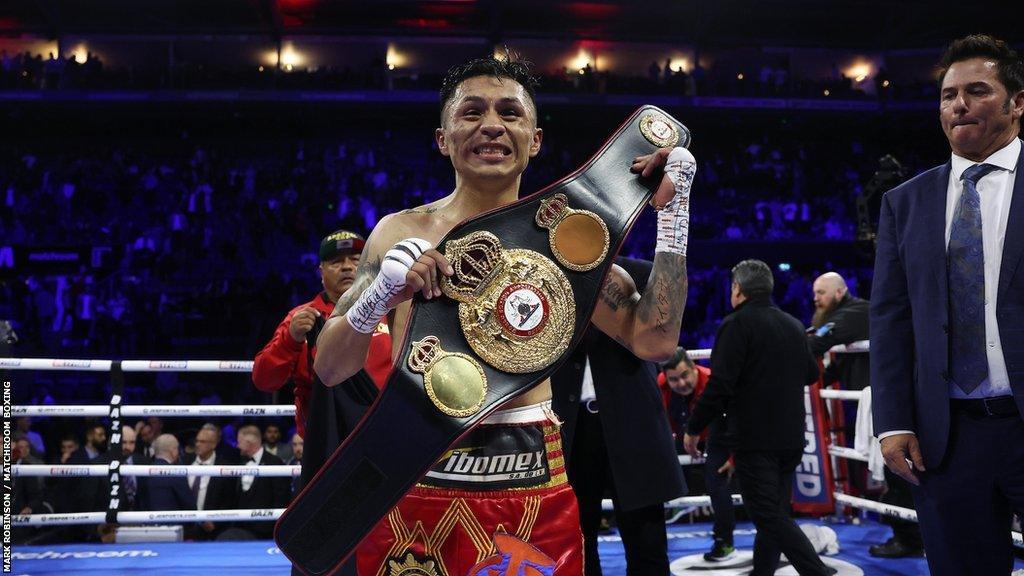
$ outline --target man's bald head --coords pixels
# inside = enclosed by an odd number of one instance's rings
[[[838,273],[831,271],[818,277],[813,284],[813,297],[816,310],[815,315],[817,317],[825,315],[834,310],[846,295],[848,289],[845,279]]]
[[[153,441],[152,445],[154,457],[163,459],[172,463],[177,462],[179,445],[177,438],[171,434],[161,434]]]

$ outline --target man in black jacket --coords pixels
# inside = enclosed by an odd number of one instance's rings
[[[697,444],[701,431],[722,412],[727,414],[725,440],[733,451],[736,470],[745,507],[756,527],[753,576],[774,575],[782,552],[801,576],[834,574],[817,555],[809,540],[789,515],[793,475],[803,453],[805,420],[804,387],[818,379],[818,367],[808,348],[802,323],[774,305],[771,296],[774,282],[770,268],[759,260],[746,260],[733,267],[732,274],[731,303],[735,311],[724,319],[718,330],[712,352],[710,379],[688,422],[684,442],[687,452],[698,458]]]
[[[851,296],[844,278],[836,272],[828,272],[816,279],[813,285],[815,312],[808,338],[810,349],[816,355],[823,355],[832,347],[869,339],[869,301]],[[886,558],[923,557],[923,542],[919,524],[887,516],[883,521],[893,528],[893,536],[884,543],[870,546],[869,553],[873,556]],[[861,390],[870,385],[870,368],[869,353],[836,354],[825,372],[825,384],[838,381],[844,390]],[[887,490],[881,501],[906,508],[915,508],[909,483],[886,468],[885,473]],[[855,432],[856,404],[845,403],[845,432],[848,445],[852,445]],[[853,485],[864,490],[864,464],[853,460],[846,462]]]
[[[552,376],[552,408],[562,420],[563,449],[570,483],[579,503],[581,527],[584,535],[585,575],[601,576],[597,537],[602,513],[601,502],[607,487],[612,495],[616,521],[625,549],[628,575],[661,575],[669,573],[663,503],[686,493],[686,487],[675,451],[672,434],[656,379],[657,366],[639,359],[600,330],[590,329],[567,363]],[[652,262],[618,257],[616,263],[626,269],[642,292],[652,269]]]
[[[808,332],[808,342],[812,353],[820,357],[834,346],[869,339],[869,302],[850,295],[845,279],[836,272],[827,272],[816,279],[813,284],[815,311],[812,321],[813,330]],[[838,354],[825,371],[825,384],[838,381],[844,390],[861,390],[869,385],[869,357],[867,353],[857,354]]]
[[[284,508],[288,505],[290,489],[290,479],[286,477],[272,477],[253,475],[238,477],[236,487],[238,509],[260,510]],[[238,445],[243,466],[255,466],[284,465],[281,459],[265,450],[262,444],[262,435],[258,427],[251,425],[241,427],[237,433]],[[233,528],[221,534],[218,540],[257,539],[269,539],[273,537],[274,521],[240,522]]]
[[[238,479],[229,477],[205,476],[188,476],[187,481],[190,489],[196,498],[196,510],[211,510],[235,509],[236,505]],[[193,466],[236,465],[237,462],[218,453],[218,448],[221,438],[221,429],[212,423],[205,423],[198,432],[195,441],[195,454],[186,459],[185,464]],[[205,521],[188,527],[186,533],[188,537],[198,540],[214,540],[224,529],[226,525]]]

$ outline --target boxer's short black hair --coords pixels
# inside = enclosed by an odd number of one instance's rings
[[[444,111],[453,96],[458,85],[467,79],[480,76],[488,76],[500,79],[507,78],[511,79],[522,85],[530,98],[530,102],[536,112],[536,90],[539,85],[537,77],[532,74],[532,63],[524,59],[516,52],[506,48],[504,57],[497,57],[493,55],[487,57],[474,59],[451,68],[445,73],[440,91],[440,107],[442,122],[444,118]]]

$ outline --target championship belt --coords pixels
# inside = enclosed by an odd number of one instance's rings
[[[686,127],[656,107],[646,106],[635,112],[588,162],[567,177],[528,197],[458,224],[438,245],[456,272],[442,281],[445,297],[426,300],[416,295],[398,361],[383,392],[351,435],[287,509],[277,523],[275,537],[281,551],[307,575],[333,574],[377,523],[453,443],[496,408],[545,380],[568,356],[588,327],[600,288],[630,227],[661,182],[661,173],[646,179],[629,171],[633,159],[662,147],[688,146],[691,138]]]

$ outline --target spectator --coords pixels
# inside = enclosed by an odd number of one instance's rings
[[[287,461],[291,459],[292,455],[290,445],[282,441],[282,435],[280,427],[276,424],[268,423],[263,432],[263,446],[266,451],[276,456],[283,461]]]
[[[735,555],[733,534],[736,524],[730,485],[735,470],[725,436],[725,418],[719,417],[712,421],[706,434],[701,434],[705,444],[704,482],[715,514],[712,549],[703,555],[707,562],[722,562],[732,559]],[[680,347],[671,359],[664,363],[658,378],[670,419],[673,425],[680,448],[684,452],[683,441],[689,417],[704,391],[711,374],[708,368],[695,364],[685,349]]]
[[[237,481],[234,477],[216,476],[197,476],[191,475],[187,477],[188,486],[196,501],[196,510],[218,510],[235,508],[237,497]],[[195,454],[185,463],[194,466],[235,465],[238,463],[217,453],[221,437],[220,427],[207,422],[200,429],[195,438]],[[224,524],[206,521],[187,527],[187,536],[197,540],[213,540],[227,528]]]
[[[196,510],[196,502],[185,477],[181,476],[162,476],[158,475],[142,478],[140,498],[143,510],[157,511]],[[179,443],[176,437],[170,434],[162,434],[154,439],[152,446],[154,457],[152,465],[157,466],[171,465],[179,463]]]
[[[804,451],[804,387],[818,379],[818,366],[809,352],[802,324],[776,307],[771,300],[773,281],[771,269],[759,260],[745,260],[734,267],[732,273],[731,302],[735,311],[723,321],[717,333],[711,359],[712,367],[710,379],[689,420],[684,440],[685,449],[693,458],[700,455],[697,447],[700,434],[715,419],[726,413],[726,437],[733,454],[745,507],[759,532],[755,540],[753,576],[763,576],[775,574],[782,552],[801,575],[830,575],[836,572],[822,562],[804,533],[791,518],[789,511],[794,472]]]

